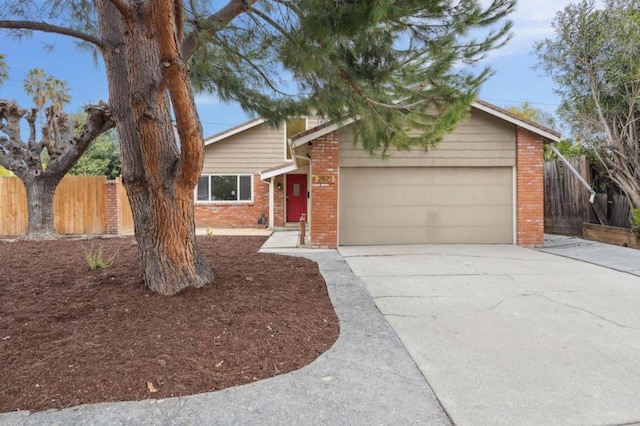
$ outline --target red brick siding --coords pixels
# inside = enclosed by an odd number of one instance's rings
[[[286,192],[285,189],[284,176],[279,176],[274,179],[274,227],[284,227],[285,223],[285,196]],[[281,189],[277,189],[279,184]]]
[[[259,218],[263,213],[268,221],[269,211],[269,205],[268,201],[269,191],[269,184],[261,181],[259,175],[254,175],[253,180],[253,202],[223,203],[195,203],[195,219],[196,227],[211,228],[255,227]]]
[[[543,143],[541,137],[527,130],[518,127],[516,133],[516,165],[517,175],[516,179],[517,227],[517,245],[528,247],[542,245],[544,238],[544,194]]]
[[[337,132],[333,132],[313,141],[310,152],[312,161],[311,192],[311,209],[310,242],[312,246],[320,248],[336,248],[338,240],[338,166],[339,138]],[[314,176],[335,176],[335,181],[331,183],[314,183]]]

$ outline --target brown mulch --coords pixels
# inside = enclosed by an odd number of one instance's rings
[[[133,238],[97,238],[89,240],[64,239],[44,242],[0,242],[0,412],[62,408],[87,403],[164,398],[218,390],[252,382],[292,371],[310,363],[335,342],[339,331],[338,320],[328,296],[326,285],[314,262],[301,258],[257,253],[265,237],[200,237],[199,242],[216,275],[215,283],[202,289],[193,289],[172,297],[157,296],[145,289]],[[89,270],[84,253],[93,243],[95,248],[102,246],[106,256],[118,251],[115,263],[107,269]]]

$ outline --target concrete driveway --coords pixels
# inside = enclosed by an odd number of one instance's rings
[[[344,247],[339,250],[353,271],[361,278],[380,310],[394,329],[426,378],[454,424],[463,425],[624,425],[640,423],[640,277],[567,258],[509,245],[425,245],[415,246]]]

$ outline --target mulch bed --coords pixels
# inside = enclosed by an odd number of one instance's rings
[[[215,283],[202,289],[188,290],[176,296],[166,297],[155,295],[144,288],[134,238],[65,239],[43,242],[0,242],[0,408],[0,412],[62,408],[87,403],[163,398],[213,391],[248,383],[289,372],[310,363],[335,342],[339,332],[338,320],[329,299],[325,283],[314,262],[300,258],[257,253],[265,237],[200,237],[199,242],[216,275]],[[101,245],[106,256],[118,251],[115,263],[107,269],[89,270],[83,251],[92,245],[96,248]]]

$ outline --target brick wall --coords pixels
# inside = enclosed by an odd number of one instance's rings
[[[106,230],[106,234],[120,234],[123,232],[122,225],[122,201],[120,197],[122,193],[121,188],[121,181],[119,177],[114,180],[108,180],[106,183],[106,221],[107,219]]]
[[[262,213],[266,216],[268,225],[269,207],[268,201],[269,191],[269,184],[261,181],[259,175],[254,175],[253,180],[253,202],[223,203],[195,203],[195,219],[196,227],[211,228],[255,227],[258,220]],[[280,191],[275,189],[276,195]]]
[[[544,185],[543,144],[541,137],[527,130],[518,127],[516,133],[516,164],[517,176],[516,180],[517,224],[517,245],[528,247],[542,245],[544,238]]]
[[[279,176],[274,179],[274,227],[284,227],[285,223],[285,199],[286,193],[284,180],[284,176]],[[278,189],[278,185],[280,185],[281,189]]]
[[[338,208],[338,161],[339,139],[337,132],[332,132],[313,141],[310,151],[312,162],[311,190],[312,194],[311,201],[311,212],[310,243],[313,247],[324,248],[337,248]],[[315,176],[322,177],[323,182],[315,182]]]

